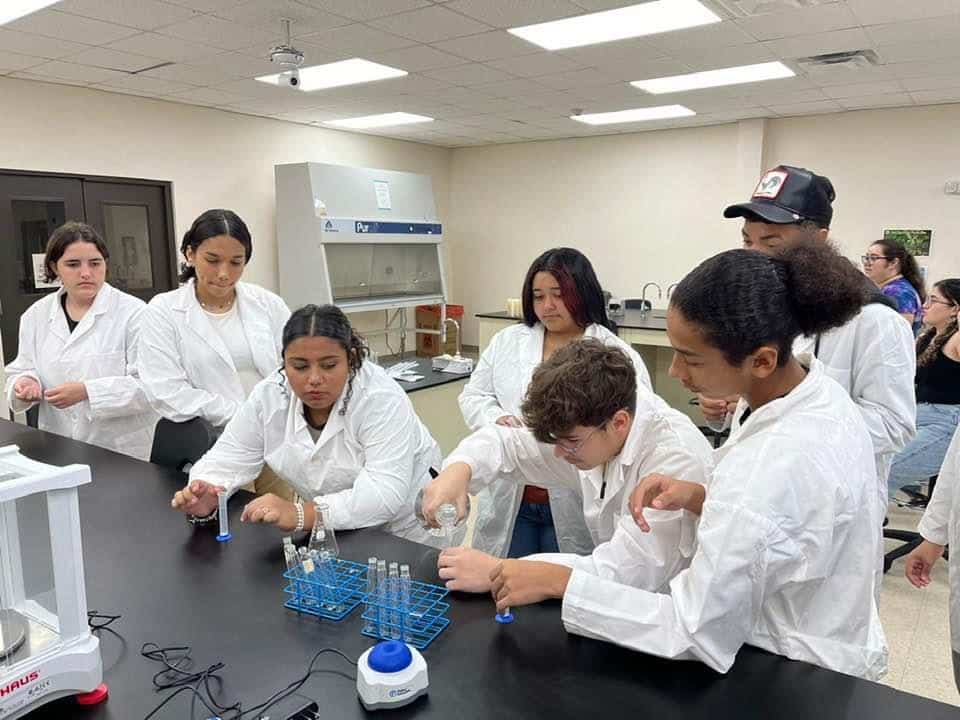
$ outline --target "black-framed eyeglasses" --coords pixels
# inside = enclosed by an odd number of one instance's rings
[[[869,254],[861,257],[862,263],[865,265],[873,264],[875,262],[879,260],[891,260],[892,258],[886,256],[874,255]]]

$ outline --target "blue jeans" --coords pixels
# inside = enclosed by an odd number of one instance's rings
[[[891,497],[904,486],[925,481],[939,472],[948,447],[960,421],[960,406],[943,404],[917,403],[917,435],[893,460],[888,484]]]
[[[521,502],[514,529],[508,553],[508,558],[516,558],[538,553],[554,553],[559,552],[555,529],[549,503],[536,503]]]

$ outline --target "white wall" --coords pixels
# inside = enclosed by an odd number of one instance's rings
[[[210,207],[233,208],[247,222],[254,240],[254,253],[243,279],[277,290],[277,271],[273,166],[280,163],[314,161],[409,171],[431,175],[440,218],[447,220],[451,150],[236,114],[211,109],[73,87],[2,78],[0,82],[0,139],[0,168],[145,178],[172,181],[177,245],[195,217]],[[359,328],[382,326],[383,313],[353,319]],[[448,260],[448,280],[452,286],[455,274]]]
[[[927,276],[932,282],[947,277],[960,277],[960,196],[944,194],[943,186],[947,180],[960,180],[960,143],[955,136],[960,124],[960,104],[937,106],[860,111],[829,115],[768,121],[764,157],[767,166],[782,163],[802,164],[829,176],[836,187],[835,213],[831,235],[848,255],[857,259],[873,240],[881,237],[884,228],[934,229]]]
[[[960,144],[953,135],[960,124],[960,105],[862,111],[800,118],[742,122],[730,125],[579,139],[454,150],[451,186],[451,226],[458,284],[455,299],[467,305],[466,342],[476,342],[475,312],[503,309],[505,297],[518,296],[526,267],[539,252],[553,246],[574,245],[592,260],[604,287],[622,296],[637,296],[648,279],[664,286],[679,279],[701,259],[738,245],[740,221],[721,218],[725,205],[747,199],[762,169],[782,163],[804,166],[829,176],[838,190],[832,236],[851,258],[857,258],[885,227],[934,228],[933,251],[928,266],[931,280],[960,275],[960,196],[945,196],[942,186],[947,179],[960,179]]]

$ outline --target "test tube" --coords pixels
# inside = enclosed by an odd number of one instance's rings
[[[408,638],[408,617],[410,612],[412,583],[411,584],[410,569],[408,564],[401,564],[399,569],[400,599],[400,638],[401,642],[407,642]]]
[[[378,562],[376,557],[370,557],[368,560],[366,589],[368,600],[365,609],[365,614],[369,615],[376,615],[370,611],[377,606],[369,601],[376,593],[377,581],[377,568]],[[365,630],[376,635],[380,632],[375,617],[373,618],[368,617],[367,623]]]
[[[387,562],[384,560],[378,560],[377,567],[377,588],[376,592],[378,621],[377,624],[378,636],[383,639],[389,639],[389,634],[386,625],[389,621],[389,617],[386,607],[388,601],[387,584]]]
[[[216,537],[217,541],[224,542],[231,540],[231,535],[229,531],[229,521],[227,507],[228,493],[224,490],[217,492],[218,504],[219,533]]]
[[[319,553],[320,578],[321,598],[326,609],[336,612],[340,609],[336,572],[336,557],[330,550],[324,550]]]
[[[284,536],[282,542],[283,552],[285,564],[288,571],[292,570],[296,567],[298,560],[297,551],[293,544],[291,536]]]
[[[440,527],[440,531],[441,542],[444,549],[451,547],[453,541],[454,529],[457,523],[458,513],[456,506],[452,504],[443,504],[437,509],[436,518]]]
[[[397,562],[390,562],[388,576],[388,594],[389,598],[388,603],[390,607],[389,624],[389,633],[391,639],[399,639],[400,633],[399,628],[400,620],[398,608],[399,602],[399,575]]]

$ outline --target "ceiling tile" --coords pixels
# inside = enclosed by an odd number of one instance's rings
[[[840,112],[844,109],[837,102],[830,100],[818,101],[771,105],[767,105],[768,109],[781,116],[798,116],[814,114]]]
[[[960,57],[960,40],[931,40],[920,42],[915,42],[907,44],[882,46],[878,51],[883,62],[891,64],[949,59]]]
[[[81,80],[71,80],[41,75],[34,74],[28,69],[23,71],[17,71],[10,74],[6,77],[34,82],[39,82],[64,85],[76,86],[91,87],[89,83]]]
[[[862,25],[871,25],[943,16],[960,13],[960,7],[955,0],[847,0],[847,3]]]
[[[47,59],[38,57],[0,51],[0,72],[4,73],[8,73],[12,71],[24,70],[47,62]]]
[[[852,84],[862,82],[880,82],[895,78],[889,66],[882,65],[860,68],[835,69],[824,72],[802,72],[801,74],[817,85],[823,87]]]
[[[458,85],[476,85],[503,80],[510,80],[514,77],[500,70],[478,63],[471,63],[452,67],[426,71],[422,74],[427,77]]]
[[[947,75],[960,74],[960,59],[947,59],[949,60],[928,61],[892,64],[886,66],[891,73],[897,78],[936,77]]]
[[[411,47],[393,50],[370,56],[370,60],[412,72],[418,72],[426,70],[449,67],[464,64],[464,58],[443,52],[427,45],[416,45]]]
[[[517,57],[486,61],[486,64],[514,75],[522,77],[530,77],[576,70],[582,68],[576,62],[554,53],[543,52]]]
[[[108,44],[109,48],[169,61],[178,62],[208,57],[222,52],[222,50],[204,43],[191,42],[186,40],[147,32]]]
[[[194,61],[190,66],[186,66],[188,71],[184,73],[177,73],[173,65],[171,69],[170,79],[179,79],[198,84],[215,84],[229,79],[250,78],[276,73],[277,67],[273,65],[267,57],[263,56],[258,57],[232,52],[228,52]],[[201,69],[198,73],[197,81],[190,80],[190,69],[193,65]],[[219,79],[204,83],[204,79],[218,75]],[[179,78],[173,76],[179,74]]]
[[[259,43],[263,44],[265,52],[272,46],[276,33],[264,29],[252,28],[208,15],[164,27],[158,32],[162,35],[178,38],[226,50],[234,50]]]
[[[149,30],[189,19],[197,15],[196,11],[188,7],[175,5],[157,0],[62,0],[55,6],[58,11],[144,30]]]
[[[190,8],[200,12],[211,12],[224,9],[241,4],[248,0],[163,0],[164,2]]]
[[[916,104],[931,104],[960,102],[960,86],[953,88],[946,88],[931,90],[915,91],[910,94]]]
[[[82,38],[85,43],[91,45],[101,45],[137,34],[138,30],[133,28],[65,13],[54,10],[45,10],[37,12],[5,25],[8,30],[25,32],[63,40],[72,41]]]
[[[194,86],[185,83],[150,77],[143,75],[129,75],[99,84],[108,88],[117,88],[134,90],[155,95],[164,95],[191,90]]]
[[[428,95],[436,93],[453,86],[453,83],[417,74],[412,74],[406,76],[352,86],[358,88],[369,87],[370,91],[365,94],[369,95]]]
[[[690,49],[710,50],[716,48],[753,44],[756,40],[741,28],[731,21],[724,22],[645,37],[648,44],[670,55]]]
[[[634,38],[617,42],[606,43],[557,51],[557,54],[587,67],[618,63],[629,64],[656,59],[662,59],[666,57],[663,51],[649,43],[646,39],[638,39]]]
[[[867,36],[864,30],[860,28],[855,28],[822,33],[817,33],[770,41],[763,43],[781,59],[791,59],[827,53],[865,49],[873,47],[873,43]]]
[[[16,53],[54,59],[61,58],[88,50],[91,46],[47,37],[0,28],[0,51]]]
[[[78,54],[69,57],[69,62],[79,64],[129,72],[140,70],[157,64],[157,60],[150,57],[103,48],[92,48]]]
[[[197,65],[180,63],[148,70],[142,73],[146,76],[187,83],[197,86],[208,86],[236,80],[244,75],[233,74],[229,71],[213,65],[205,65],[201,59]]]
[[[533,94],[524,98],[524,103],[532,107],[539,107],[562,112],[568,116],[573,108],[582,107],[590,100],[574,92],[553,91],[552,92]]]
[[[866,28],[866,32],[877,46],[895,45],[913,43],[917,42],[921,38],[928,41],[945,40],[960,41],[960,14],[952,16],[907,22],[878,25]]]
[[[960,87],[960,76],[953,74],[940,76],[912,78],[904,79],[899,81],[903,89],[911,93],[922,91],[935,90],[939,90],[947,88],[951,89]]]
[[[39,76],[47,76],[61,79],[87,83],[98,83],[121,79],[129,76],[128,74],[110,70],[85,66],[63,61],[53,61],[30,68],[30,73]]]
[[[456,0],[447,3],[446,7],[497,28],[510,28],[555,20],[584,13],[582,8],[566,0]]]
[[[416,44],[410,40],[363,24],[356,23],[350,25],[304,36],[304,40],[332,52],[339,52],[352,53],[358,56],[362,56],[411,46]]]
[[[610,65],[603,64],[596,66],[597,70],[612,78],[626,82],[664,77],[689,73],[693,69],[689,66],[674,59],[663,59],[659,60],[647,60],[639,62]]]
[[[528,95],[550,89],[545,86],[537,82],[526,79],[515,79],[513,80],[500,80],[495,82],[477,85],[475,88],[495,97],[510,98],[522,98]]]
[[[893,93],[871,96],[838,99],[837,102],[845,109],[857,109],[887,107],[911,105],[913,102],[909,94],[903,93]]]
[[[250,27],[266,29],[275,34],[277,40],[286,39],[281,36],[282,27],[280,19],[291,19],[291,33],[294,38],[351,24],[350,19],[322,11],[293,0],[255,0],[243,4],[215,12],[216,17]]]
[[[595,101],[617,101],[627,103],[636,101],[638,98],[649,99],[651,96],[625,83],[616,83],[614,84],[579,87],[576,89],[577,93],[590,100]]]
[[[691,71],[697,71],[731,67],[747,64],[766,62],[778,59],[777,55],[762,42],[749,45],[735,46],[710,50],[689,50],[675,53],[672,57],[675,61],[681,62],[690,67]]]
[[[432,43],[453,38],[476,34],[492,29],[487,25],[439,6],[430,7],[372,20],[370,24],[382,30],[424,43]]]
[[[239,95],[208,87],[202,88],[195,88],[188,90],[169,94],[170,99],[180,102],[210,106],[228,105],[231,103],[241,102],[245,99]]]
[[[747,18],[742,18],[735,21],[738,25],[758,40],[772,40],[800,35],[820,33],[856,27],[860,24],[850,9],[842,2],[823,5],[782,12],[763,13]]]
[[[521,56],[538,52],[536,47],[502,30],[499,30],[437,43],[434,45],[439,49],[477,62]]]
[[[883,82],[863,83],[848,85],[833,86],[822,89],[827,96],[835,99],[898,93],[903,92],[904,89],[898,81],[887,81]]]
[[[297,0],[304,4],[358,21],[363,21],[407,11],[430,6],[430,0]]]
[[[542,76],[537,78],[537,82],[556,90],[565,90],[598,85],[609,85],[617,80],[595,69],[585,69],[576,71]]]

